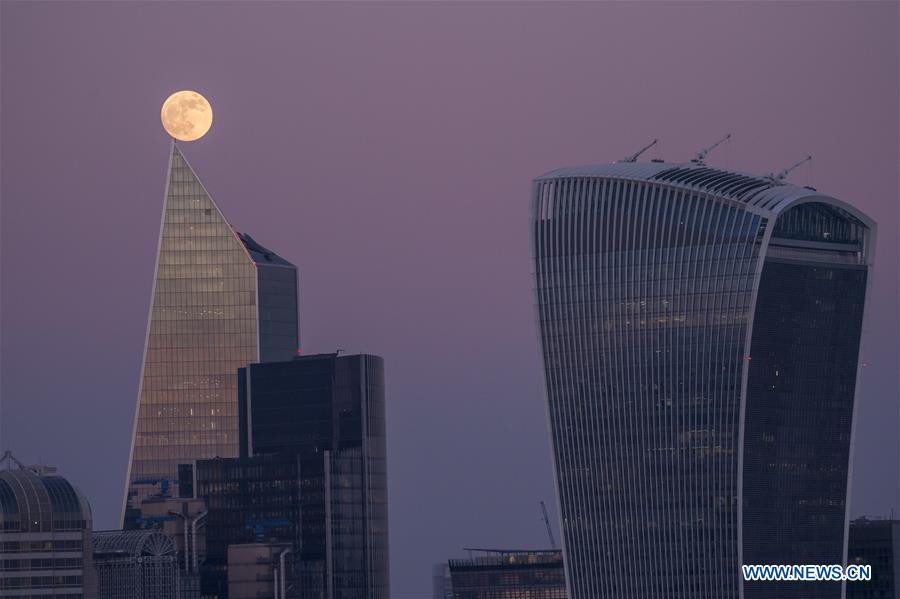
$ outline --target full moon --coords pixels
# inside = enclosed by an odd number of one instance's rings
[[[188,90],[182,90],[174,93],[168,97],[162,105],[161,114],[161,120],[164,128],[171,137],[181,141],[195,141],[207,133],[211,126],[213,116],[210,104],[201,94]]]

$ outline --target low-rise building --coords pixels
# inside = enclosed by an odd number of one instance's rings
[[[527,551],[469,549],[470,553],[479,553],[476,557],[449,560],[453,599],[504,599],[523,597],[530,599],[567,599],[566,582],[561,551],[557,550]]]
[[[157,530],[115,530],[95,532],[93,536],[93,558],[97,584],[97,599],[182,599],[179,593],[177,554],[174,543],[168,536]]]
[[[92,561],[92,519],[90,505],[82,493],[66,479],[55,474],[55,467],[24,466],[7,450],[0,459],[0,491],[0,597],[7,599],[22,599],[40,596],[49,597],[93,598],[94,594],[94,581]]]
[[[866,564],[872,567],[872,580],[847,582],[846,599],[892,599],[900,596],[898,581],[900,581],[900,520],[859,518],[851,522],[849,531],[848,564]]]

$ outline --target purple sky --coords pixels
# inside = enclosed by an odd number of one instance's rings
[[[182,149],[230,222],[299,266],[303,352],[364,351],[384,355],[387,369],[392,582],[395,599],[430,597],[430,567],[470,546],[546,547],[538,501],[555,504],[532,304],[527,227],[530,180],[555,167],[619,159],[658,136],[661,145],[646,156],[681,161],[728,131],[735,138],[710,156],[709,164],[767,174],[812,153],[814,161],[790,176],[864,209],[880,223],[852,487],[854,515],[900,513],[898,446],[898,9],[896,3],[379,4],[3,2],[0,116],[2,184],[2,439],[22,460],[55,464],[88,494],[100,529],[116,525],[135,405],[169,146],[158,119],[161,103],[171,91],[190,87],[206,95],[216,113],[211,133]]]

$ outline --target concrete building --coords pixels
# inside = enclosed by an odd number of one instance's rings
[[[292,551],[292,543],[264,542],[230,545],[227,550],[228,594],[229,599],[286,599],[289,595],[287,587],[290,577],[286,572],[291,562],[287,559]]]

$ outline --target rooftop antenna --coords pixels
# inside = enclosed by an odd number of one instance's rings
[[[785,179],[788,174],[803,164],[812,160],[812,156],[808,154],[808,156],[794,164],[782,170],[777,174],[770,174],[767,178],[776,183],[781,183]]]
[[[635,153],[620,160],[619,162],[628,162],[632,163],[636,162],[638,157],[649,149],[657,144],[658,139],[654,139],[652,142],[645,146]]]
[[[730,132],[722,138],[716,141],[715,143],[700,150],[691,161],[693,163],[699,166],[704,166],[706,156],[713,150],[721,144],[727,141],[733,136]]]

